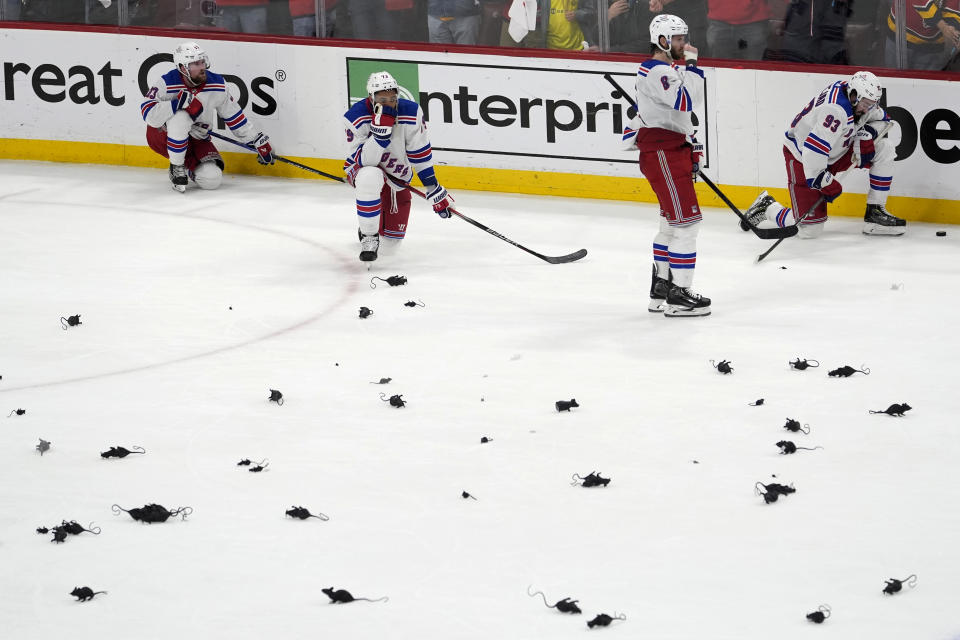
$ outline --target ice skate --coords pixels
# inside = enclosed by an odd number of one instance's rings
[[[750,224],[755,227],[768,219],[766,212],[769,206],[776,201],[765,189],[751,205],[744,214],[745,217]],[[741,219],[740,226],[743,231],[749,231],[750,227],[745,221]]]
[[[671,317],[703,316],[710,315],[711,311],[710,306],[711,300],[693,292],[689,288],[676,286],[670,288],[665,301],[664,317]]]
[[[886,211],[883,205],[873,204],[868,204],[866,210],[864,217],[864,225],[862,233],[866,235],[878,235],[899,236],[904,234],[906,229],[906,220],[897,217]]]
[[[359,256],[360,261],[368,262],[377,261],[379,245],[379,237],[378,233],[373,235],[362,235],[360,243],[360,248],[361,250]]]
[[[658,277],[656,265],[653,265],[652,277],[650,291],[650,298],[648,306],[648,311],[655,313],[659,313],[664,311],[667,295],[670,288],[669,280]]]
[[[169,174],[173,189],[181,193],[185,193],[188,182],[188,176],[187,171],[184,165],[180,165],[170,164],[169,170]]]

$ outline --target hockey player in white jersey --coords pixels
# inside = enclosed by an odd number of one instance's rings
[[[836,174],[851,168],[861,168],[869,170],[869,188],[864,219],[863,234],[900,236],[906,231],[906,221],[889,213],[885,208],[893,177],[895,145],[884,133],[896,125],[878,104],[882,94],[880,82],[872,72],[859,71],[847,81],[835,81],[815,97],[795,116],[785,134],[784,150],[792,208],[781,206],[764,190],[747,211],[746,216],[754,225],[762,227],[782,227],[799,223],[799,237],[812,238],[819,236],[827,218],[827,204],[839,196],[843,190]],[[747,226],[741,222],[741,227],[747,231]]]
[[[367,98],[354,104],[345,114],[346,137],[349,149],[344,165],[347,182],[355,187],[356,207],[359,222],[360,260],[367,262],[377,260],[381,240],[395,245],[406,236],[410,208],[410,193],[405,187],[416,174],[423,184],[435,212],[442,218],[450,218],[454,200],[438,182],[434,172],[431,146],[420,106],[415,102],[399,97],[399,87],[392,75],[385,71],[371,73],[367,82]],[[386,176],[390,176],[402,184],[397,184]]]
[[[653,241],[653,266],[648,311],[663,312],[665,317],[705,316],[711,314],[711,300],[691,290],[696,265],[698,232],[702,218],[693,184],[693,175],[697,173],[703,147],[693,138],[694,128],[692,118],[693,101],[703,88],[703,73],[696,65],[697,49],[687,42],[688,26],[677,16],[662,13],[650,22],[651,57],[639,65],[636,83],[637,115],[624,133],[624,144],[639,148],[639,168],[657,195],[660,208],[659,230]]]
[[[184,42],[172,53],[176,68],[166,73],[154,83],[140,106],[143,119],[147,124],[147,142],[152,149],[170,160],[169,174],[174,190],[185,192],[190,178],[203,189],[217,189],[221,182],[224,163],[209,135],[210,129],[216,127],[218,114],[241,141],[251,143],[256,149],[260,164],[274,164],[274,154],[268,138],[264,133],[255,131],[227,89],[223,76],[209,70],[210,61],[204,50],[196,42]]]

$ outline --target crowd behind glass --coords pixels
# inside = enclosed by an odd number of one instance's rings
[[[678,15],[690,25],[690,42],[699,48],[701,58],[760,60],[931,70],[959,71],[960,0],[538,0],[538,9],[529,30],[518,43],[507,31],[512,0],[0,0],[0,19],[192,29],[330,38],[442,43],[469,46],[542,48],[573,51],[649,53],[648,26],[652,17],[662,12]]]

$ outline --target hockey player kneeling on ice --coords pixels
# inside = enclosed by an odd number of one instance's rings
[[[693,184],[693,177],[698,171],[703,148],[693,137],[694,129],[692,118],[693,94],[702,91],[703,72],[696,67],[697,50],[687,42],[688,26],[677,16],[663,14],[655,17],[649,25],[652,57],[640,64],[636,84],[637,115],[625,130],[623,138],[625,146],[639,148],[639,167],[656,194],[660,208],[659,231],[653,241],[653,270],[648,311],[663,312],[665,317],[705,316],[710,314],[710,299],[691,291],[696,261],[696,240],[702,218]],[[686,59],[684,66],[677,64]]]
[[[399,85],[386,70],[370,74],[367,83],[368,98],[354,104],[345,114],[346,134],[349,150],[344,166],[347,182],[355,188],[356,206],[359,222],[360,260],[369,262],[377,259],[380,246],[396,245],[405,237],[410,210],[411,195],[404,185],[409,184],[415,173],[420,178],[435,212],[442,218],[450,218],[454,200],[437,181],[433,167],[431,146],[420,106],[415,102],[399,97]]]
[[[209,135],[210,129],[216,127],[218,114],[222,118],[235,136],[256,148],[258,162],[265,165],[275,163],[273,151],[266,135],[255,131],[226,87],[223,76],[209,71],[210,63],[207,54],[196,42],[184,42],[172,53],[176,68],[167,72],[153,84],[141,105],[141,114],[147,125],[147,141],[151,149],[170,160],[169,174],[174,190],[185,192],[190,178],[203,189],[215,189],[220,186],[224,163]]]
[[[827,218],[827,204],[838,198],[843,189],[836,175],[850,168],[860,168],[869,170],[869,187],[863,230],[866,235],[903,235],[906,229],[906,221],[889,213],[885,207],[893,177],[895,146],[888,134],[896,124],[878,104],[882,94],[882,88],[876,75],[862,70],[853,75],[849,81],[837,81],[827,87],[798,113],[788,127],[783,151],[786,165],[792,208],[782,206],[764,191],[754,202],[745,215],[757,227],[782,227],[799,223],[799,237],[812,238],[819,236]],[[820,198],[824,199],[804,218]]]

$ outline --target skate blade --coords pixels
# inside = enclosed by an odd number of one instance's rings
[[[906,228],[905,226],[893,227],[870,223],[866,223],[862,231],[863,235],[878,236],[899,236],[904,235]]]
[[[710,307],[705,307],[693,309],[681,307],[668,307],[664,311],[664,317],[694,317],[709,316],[711,313]]]
[[[171,185],[173,189],[174,190],[180,193],[185,193],[186,189],[186,185],[177,185],[173,184],[175,185]]]
[[[660,313],[664,312],[666,306],[664,300],[657,300],[651,299],[648,305],[648,311],[652,313]]]

